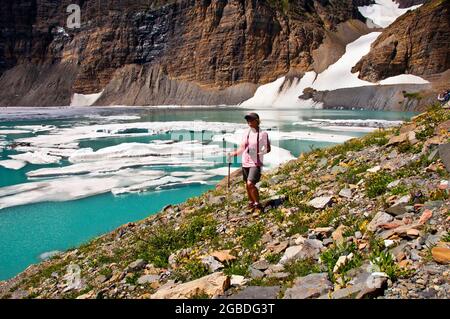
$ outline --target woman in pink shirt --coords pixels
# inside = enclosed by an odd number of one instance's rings
[[[254,113],[249,113],[245,118],[250,128],[246,134],[244,134],[242,142],[240,146],[236,151],[229,154],[230,158],[237,156],[242,154],[242,170],[248,196],[250,201],[248,207],[251,209],[255,209],[262,210],[262,207],[259,201],[259,193],[256,184],[260,181],[264,155],[271,151],[270,143],[267,132],[260,130],[260,119],[258,114]]]

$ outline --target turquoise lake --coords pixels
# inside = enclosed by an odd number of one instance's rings
[[[67,250],[129,222],[137,221],[156,213],[166,205],[179,203],[213,188],[216,183],[224,178],[224,147],[234,147],[233,141],[245,127],[243,116],[249,111],[238,108],[155,108],[115,107],[111,108],[0,108],[0,166],[0,199],[0,280],[11,278],[32,264],[40,261],[40,255],[47,252]],[[358,137],[381,125],[389,126],[409,119],[416,113],[301,109],[254,110],[260,114],[263,128],[269,130],[273,145],[294,157],[313,148],[329,146],[343,141],[340,137]],[[54,163],[32,163],[34,153],[45,152],[43,162],[58,158]],[[205,153],[201,157],[197,156],[200,151]],[[57,156],[62,148],[64,154]],[[239,168],[238,160],[233,166]],[[186,140],[191,135],[192,141]]]

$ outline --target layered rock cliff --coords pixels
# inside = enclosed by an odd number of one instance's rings
[[[67,0],[51,1],[47,0],[19,1],[6,0],[0,16],[0,86],[11,88],[0,93],[0,105],[55,105],[68,104],[72,93],[90,94],[106,90],[99,104],[159,104],[163,103],[194,104],[208,104],[235,103],[251,96],[259,84],[271,81],[291,70],[307,71],[314,62],[313,53],[321,45],[328,34],[334,32],[340,24],[350,21],[366,21],[357,10],[357,5],[370,4],[371,0],[321,1],[306,0],[285,2],[276,1],[222,0],[139,1],[123,0],[103,2],[91,0],[77,2],[81,8],[81,29],[66,29],[67,5],[78,1]],[[28,75],[28,69],[33,69],[32,76]]]
[[[446,0],[428,1],[417,10],[406,13],[384,31],[372,46],[370,53],[357,63],[352,72],[360,72],[359,77],[368,81],[375,82],[393,76],[404,74],[411,74],[422,76],[426,78],[444,72],[450,68],[450,1]]]

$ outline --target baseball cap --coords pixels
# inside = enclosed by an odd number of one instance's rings
[[[247,114],[245,117],[245,118],[247,121],[251,120],[255,120],[255,119],[259,120],[259,115],[256,113],[252,113],[254,112]]]

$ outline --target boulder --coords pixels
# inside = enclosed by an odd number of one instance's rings
[[[401,215],[407,212],[406,209],[406,207],[411,199],[411,196],[409,195],[405,195],[398,199],[392,206],[385,210],[390,214],[396,216]]]
[[[142,275],[137,281],[138,285],[151,284],[159,281],[160,277],[159,275]]]
[[[450,262],[450,248],[446,247],[434,247],[432,250],[432,255],[434,260],[439,263],[444,264],[449,264]]]
[[[352,190],[347,188],[342,189],[339,193],[339,196],[344,197],[348,199],[350,199],[352,196]]]
[[[292,246],[288,248],[283,256],[280,261],[280,264],[285,264],[288,262],[297,260],[302,259],[306,259],[310,258],[314,259],[318,259],[320,253],[323,246],[321,241],[312,239],[304,240],[303,244],[296,246]]]
[[[200,278],[196,280],[181,284],[174,287],[162,287],[155,293],[150,297],[153,299],[187,299],[200,294],[206,294],[211,297],[221,295],[230,287],[230,277],[226,276],[222,272],[219,272]]]
[[[367,226],[367,230],[371,231],[372,232],[376,231],[377,228],[382,225],[390,222],[393,221],[393,217],[390,215],[384,212],[378,212],[372,220]]]
[[[210,203],[208,204],[215,205],[223,205],[223,204],[226,199],[226,197],[224,196],[217,196],[215,197],[210,197],[208,202]]]
[[[332,238],[338,245],[343,244],[344,240],[344,238],[343,234],[347,229],[348,228],[344,225],[340,225],[332,234]]]
[[[445,143],[447,144],[443,144],[439,145],[439,155],[448,172],[450,172],[450,143]]]
[[[268,269],[270,265],[266,260],[259,260],[251,265],[251,267],[258,270],[263,270],[261,271]]]
[[[241,286],[246,284],[247,282],[247,278],[246,280],[244,276],[235,275],[232,275],[231,277],[230,284],[233,286]]]
[[[146,266],[146,262],[142,259],[139,259],[129,264],[128,269],[130,271],[137,271],[141,270]]]
[[[400,135],[391,137],[388,142],[386,146],[396,145],[404,142],[408,140],[408,133],[406,132],[401,134]]]
[[[222,268],[224,268],[224,265],[218,261],[212,256],[209,256],[202,258],[201,262],[206,266],[208,267],[211,272],[214,272]]]
[[[249,268],[249,273],[251,278],[254,279],[259,279],[264,277],[266,275],[263,272],[257,269],[250,267]]]
[[[307,204],[317,209],[322,209],[326,207],[331,202],[333,197],[331,196],[324,196],[320,197],[317,197],[312,200]]]
[[[330,295],[322,295],[319,299],[361,299],[367,297],[376,297],[382,295],[387,286],[388,276],[384,273],[373,273],[368,276],[366,280],[358,282],[351,286],[341,289],[337,290]]]
[[[307,276],[296,279],[292,288],[287,289],[283,299],[304,299],[315,298],[320,296],[329,292],[333,287],[332,283],[328,279],[328,273],[318,273],[316,274],[311,274]]]
[[[218,260],[218,261],[223,262],[228,262],[232,261],[236,259],[236,257],[230,254],[231,250],[223,250],[221,251],[216,251],[210,254],[210,255]]]
[[[367,172],[372,173],[376,173],[380,171],[381,170],[381,166],[375,166],[375,167],[368,169],[367,168]]]
[[[388,190],[389,189],[392,189],[396,187],[400,184],[401,180],[396,180],[392,182],[387,185]]]

